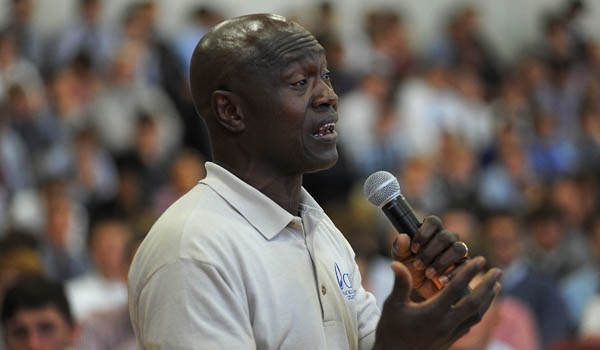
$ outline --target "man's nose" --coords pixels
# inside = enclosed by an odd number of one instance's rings
[[[42,349],[42,345],[43,343],[40,334],[34,331],[29,333],[29,335],[27,339],[27,350],[37,350]]]
[[[328,107],[333,106],[337,111],[337,106],[338,98],[337,94],[334,92],[333,88],[329,82],[321,79],[318,83],[316,90],[316,95],[313,101],[313,107],[327,106]]]

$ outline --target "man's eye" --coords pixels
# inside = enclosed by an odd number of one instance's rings
[[[52,334],[56,331],[57,327],[54,323],[50,322],[39,322],[41,323],[37,324],[37,329],[40,334],[44,336],[48,336]]]
[[[12,337],[12,338],[20,340],[26,339],[28,337],[29,331],[26,327],[17,327],[12,329],[7,333]]]
[[[307,81],[306,79],[301,79],[303,80],[300,80],[296,82],[292,83],[292,86],[302,86],[306,85]]]
[[[322,77],[323,79],[327,80],[331,80],[331,74],[332,73],[328,72],[322,75]]]

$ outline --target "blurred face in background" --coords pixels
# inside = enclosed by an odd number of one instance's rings
[[[559,221],[554,218],[547,217],[545,218],[540,218],[536,220],[532,223],[532,230],[533,236],[537,245],[547,252],[551,251],[556,247],[557,247],[561,240],[563,235],[563,230]]]
[[[171,181],[176,191],[182,194],[188,191],[195,186],[197,182],[203,178],[206,174],[202,159],[198,155],[184,153],[174,163],[171,170]]]
[[[146,162],[151,162],[160,153],[159,132],[156,122],[152,117],[148,116],[140,119],[137,125],[135,142],[137,151],[141,158]]]
[[[105,278],[116,279],[124,278],[127,268],[127,248],[131,234],[127,226],[117,221],[108,221],[95,226],[91,244],[91,250],[94,261],[98,270]]]
[[[572,179],[563,179],[554,184],[551,195],[554,203],[562,212],[567,226],[572,227],[576,227],[582,225],[588,213],[585,207],[584,194],[576,181]]]
[[[48,305],[40,308],[32,309],[21,309],[11,318],[4,324],[4,338],[7,350],[64,350],[74,343],[76,336],[76,329],[67,322],[59,311],[52,305]]]
[[[500,215],[488,218],[484,231],[487,238],[487,244],[489,252],[489,258],[491,263],[496,266],[503,267],[507,266],[517,258],[520,253],[519,229],[517,223],[511,216]]]
[[[94,23],[98,22],[100,18],[101,10],[100,5],[98,0],[81,0],[81,9],[83,17],[90,23]]]
[[[116,55],[111,68],[112,79],[114,83],[124,85],[126,86],[133,82],[135,77],[135,70],[140,57],[140,46],[130,41],[127,41],[119,50]]]
[[[8,34],[3,34],[5,35],[0,35],[0,69],[5,68],[13,63],[15,57],[16,51],[15,43],[13,37]]]
[[[33,9],[33,7],[30,0],[13,0],[13,14],[16,20],[20,22],[24,22],[30,19]]]
[[[472,252],[476,252],[480,246],[477,221],[476,217],[469,211],[464,209],[451,209],[443,213],[441,217],[445,227],[449,230],[458,234],[460,240],[466,242]]]

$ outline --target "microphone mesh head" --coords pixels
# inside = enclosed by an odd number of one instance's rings
[[[364,184],[364,191],[365,195],[369,201],[376,206],[381,206],[396,197],[400,195],[400,186],[395,176],[387,171],[379,171],[370,175],[366,180]]]

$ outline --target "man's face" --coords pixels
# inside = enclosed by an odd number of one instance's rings
[[[337,161],[338,155],[336,147],[337,135],[334,127],[337,120],[337,96],[333,90],[325,56],[321,47],[317,43],[307,46],[305,42],[300,41],[296,50],[286,50],[287,61],[273,67],[273,72],[255,86],[251,87],[249,102],[252,118],[248,122],[254,145],[258,147],[262,157],[279,172],[293,174],[316,171],[331,167]],[[296,44],[288,40],[280,44],[287,46]]]
[[[66,321],[54,306],[47,306],[39,309],[25,310],[18,311],[13,318],[8,320],[3,331],[7,350],[63,350],[74,343],[75,331]]]

